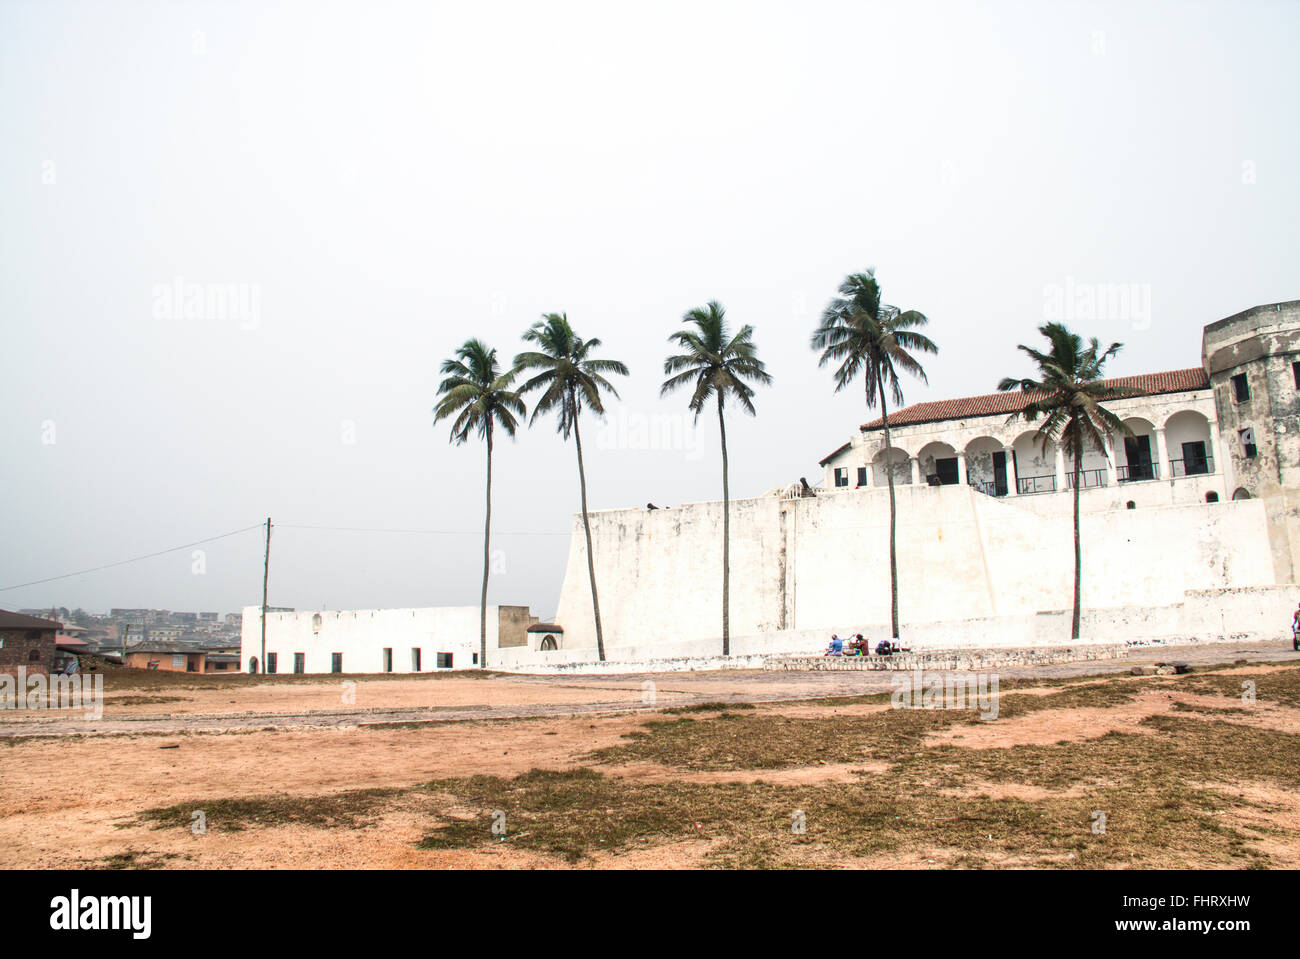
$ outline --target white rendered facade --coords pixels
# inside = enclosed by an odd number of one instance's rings
[[[1008,422],[1008,411],[1024,397],[1000,394],[907,407],[891,414],[891,450],[885,451],[880,425],[869,423],[824,461],[822,488],[781,487],[762,497],[732,500],[730,617],[733,653],[809,650],[832,631],[880,637],[890,634],[887,464],[892,464],[896,483],[901,634],[904,641],[928,646],[1005,645],[1009,640],[1042,643],[1070,638],[1060,618],[1073,601],[1073,458],[1052,446],[1043,451],[1033,423]],[[1300,301],[1257,308],[1205,328],[1204,366],[1133,378],[1146,393],[1105,403],[1132,431],[1084,452],[1080,493],[1084,627],[1106,640],[1283,636],[1300,592],[1295,586],[1300,532],[1300,488]],[[704,502],[668,509],[607,510],[591,514],[593,549],[608,658],[720,652],[722,503]],[[532,657],[543,663],[594,657],[595,638],[584,535],[577,517],[556,620],[565,629],[561,650]],[[1232,376],[1252,383],[1247,400],[1230,393]],[[1226,402],[1232,427],[1220,430]]]

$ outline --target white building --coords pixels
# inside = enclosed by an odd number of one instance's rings
[[[244,607],[241,637],[241,666],[246,672],[291,673],[406,673],[478,668],[481,630],[480,606],[339,611],[267,611],[265,657],[261,645],[261,606]],[[528,627],[538,622],[524,606],[489,606],[487,622],[488,667],[498,651],[540,644],[553,634],[528,632]]]
[[[891,446],[885,449],[881,421],[867,422],[823,461],[824,486],[815,489],[797,484],[731,503],[731,652],[748,665],[769,654],[820,651],[831,631],[884,639],[891,633],[886,468],[896,483],[901,639],[913,648],[1058,644],[1068,640],[1073,583],[1073,460],[1058,448],[1040,446],[1034,425],[1007,420],[1027,399],[1019,393],[997,393],[907,406],[891,414]],[[1300,593],[1300,300],[1248,310],[1204,328],[1201,366],[1112,380],[1141,394],[1106,403],[1132,431],[1084,452],[1080,487],[1084,636],[1097,641],[1284,637]],[[679,667],[720,654],[723,505],[715,500],[665,509],[611,509],[591,513],[591,534],[608,660],[625,663],[676,660]],[[265,666],[279,672],[401,672],[478,667],[479,609],[475,607],[268,614]],[[597,659],[586,550],[580,517],[576,516],[555,624],[538,624],[525,607],[489,607],[489,668],[565,668]],[[260,608],[244,610],[242,661],[247,670],[260,664]]]
[[[731,626],[733,654],[817,650],[831,631],[887,637],[890,619],[885,468],[893,469],[898,505],[899,589],[903,639],[922,646],[1056,642],[1067,639],[1072,590],[1072,457],[1053,447],[1043,450],[1032,425],[1007,419],[1026,399],[1015,392],[909,405],[891,414],[891,448],[884,449],[882,422],[869,421],[823,461],[823,488],[779,488],[762,497],[733,501],[731,520]],[[1204,328],[1201,366],[1114,380],[1144,394],[1106,403],[1134,433],[1085,451],[1081,468],[1084,630],[1100,639],[1284,635],[1297,599],[1300,537],[1300,301],[1255,308]],[[609,510],[592,514],[592,536],[605,640],[612,659],[720,653],[722,503],[708,502],[661,510]],[[595,642],[584,537],[577,519],[556,619],[564,628],[559,650],[531,657],[544,663],[591,659]]]
[[[1074,456],[1054,445],[1043,451],[1035,425],[1007,419],[1030,402],[1026,395],[1017,391],[910,405],[890,415],[891,448],[885,450],[882,418],[866,423],[850,441],[822,460],[826,489],[833,491],[886,486],[886,469],[892,469],[895,484],[966,485],[994,497],[1052,493],[1073,488]],[[1213,456],[1220,443],[1213,392],[1205,369],[1195,368],[1106,380],[1114,388],[1142,391],[1142,395],[1108,402],[1104,405],[1124,421],[1134,436],[1108,436],[1104,448],[1086,448],[1081,463],[1081,489],[1109,487],[1141,499],[1142,484],[1171,482],[1172,502],[1227,498],[1231,485],[1231,459]]]

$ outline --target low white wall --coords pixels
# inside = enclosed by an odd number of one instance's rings
[[[392,648],[392,673],[413,673],[412,649],[421,650],[420,672],[437,671],[437,653],[452,653],[452,669],[475,669],[480,645],[480,606],[460,607],[386,609],[380,610],[272,612],[267,614],[266,651],[277,655],[277,674],[293,673],[295,652],[305,654],[305,673],[331,673],[332,653],[342,653],[342,673],[384,673],[383,648]],[[241,669],[248,672],[252,658],[257,658],[263,671],[260,631],[260,606],[243,609],[241,641]],[[487,637],[489,659],[506,651],[496,649],[499,619],[497,606],[488,606]]]
[[[1116,644],[1199,643],[1287,639],[1290,635],[1290,621],[1300,589],[1290,586],[1187,592],[1183,603],[1162,606],[1085,609],[1081,617],[1081,639],[1071,640],[1070,610],[1055,610],[1027,615],[967,619],[910,625],[904,630],[903,645],[918,653],[947,650],[1048,648],[1057,646],[1100,647]],[[890,635],[889,623],[849,623],[831,628],[775,631],[731,638],[731,656],[723,658],[720,638],[614,647],[607,651],[607,662],[596,662],[593,648],[570,648],[544,652],[519,649],[498,651],[494,668],[527,673],[620,673],[753,668],[761,668],[769,657],[822,655],[833,633],[848,641],[860,633],[874,645]]]

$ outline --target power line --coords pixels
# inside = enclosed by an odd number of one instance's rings
[[[91,573],[153,558],[236,535],[256,529],[261,529],[263,524],[259,523],[252,526],[144,555],[121,561],[79,571],[20,584],[0,588],[1,592],[37,585]]]
[[[131,564],[219,540],[264,527],[264,522],[241,529],[128,559],[78,571],[0,588],[1,592],[47,583]],[[298,524],[276,524],[276,528],[331,531],[441,535],[482,535],[483,530],[445,530],[429,529],[350,527]],[[513,532],[493,530],[493,536],[570,536],[568,532],[524,531]]]

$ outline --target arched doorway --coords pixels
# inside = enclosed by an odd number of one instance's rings
[[[258,661],[257,657],[251,657],[249,661],[248,672],[250,674],[257,674],[258,670]]]
[[[1182,476],[1211,474],[1215,471],[1208,421],[1204,415],[1195,410],[1184,410],[1172,414],[1165,422],[1165,431],[1171,479]]]
[[[1252,494],[1244,488],[1238,487],[1231,496],[1234,501],[1246,500],[1253,499]]]
[[[876,487],[885,487],[888,483],[890,474],[892,474],[894,485],[910,484],[912,480],[911,462],[910,457],[906,452],[896,447],[892,447],[888,450],[882,450],[876,454],[872,461],[873,473],[871,486]]]
[[[1123,422],[1131,431],[1132,435],[1123,437],[1122,448],[1116,450],[1118,462],[1116,467],[1118,480],[1122,483],[1160,479],[1160,464],[1158,458],[1158,445],[1151,422],[1141,417],[1130,417]]]

